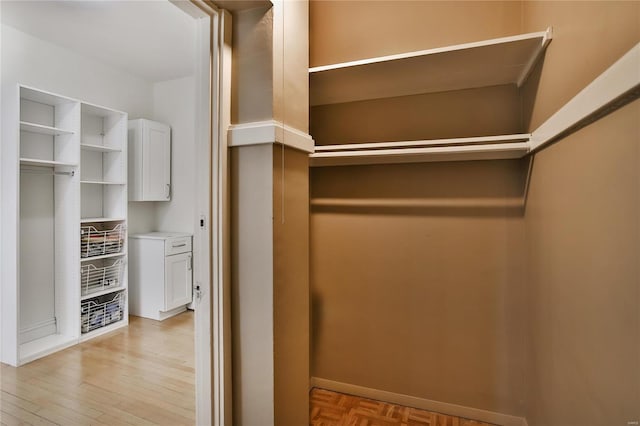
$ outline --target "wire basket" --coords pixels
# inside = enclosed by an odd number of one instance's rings
[[[82,296],[88,295],[105,290],[121,286],[124,262],[123,259],[118,259],[110,263],[108,260],[96,261],[81,266],[81,292]]]
[[[121,252],[124,246],[126,227],[124,223],[120,223],[109,229],[103,229],[106,224],[87,224],[81,226],[81,257],[85,258],[117,253]]]
[[[115,295],[111,294],[106,295],[87,300],[81,302],[81,328],[83,334],[106,326],[113,323],[120,321],[124,318],[125,296],[124,292],[120,292]]]

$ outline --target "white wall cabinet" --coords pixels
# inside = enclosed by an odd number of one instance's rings
[[[129,236],[130,259],[129,278],[130,310],[131,314],[156,320],[163,320],[186,310],[187,305],[192,301],[192,238],[190,234],[183,233],[151,232],[143,234],[137,234]]]
[[[18,230],[15,249],[17,256],[15,280],[2,280],[2,362],[17,366],[127,324],[126,222],[127,216],[126,177],[127,151],[127,114],[26,86],[18,85],[15,107],[16,119],[6,122],[14,129],[15,139],[2,140],[8,146],[16,143],[15,157],[4,160],[7,165],[12,159],[19,168],[15,181],[16,204],[3,205],[3,226],[11,226]]]
[[[171,131],[169,125],[145,119],[129,120],[129,182],[129,201],[169,201],[171,197]]]

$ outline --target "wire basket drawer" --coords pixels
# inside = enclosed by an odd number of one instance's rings
[[[124,292],[120,292],[114,295],[109,294],[86,300],[81,302],[81,328],[83,334],[122,320],[124,318],[125,306],[125,296]]]
[[[124,259],[111,260],[105,259],[103,260],[96,260],[81,266],[81,294],[84,296],[112,288],[116,288],[122,286],[122,279],[124,268]]]
[[[126,225],[123,223],[112,224],[98,223],[92,223],[81,225],[81,257],[85,258],[117,253],[122,252],[124,245],[126,230]]]

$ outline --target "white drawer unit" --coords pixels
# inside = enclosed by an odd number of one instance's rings
[[[190,234],[171,232],[153,232],[149,233],[129,235],[129,306],[131,314],[156,320],[163,320],[184,311],[192,299],[192,238]]]

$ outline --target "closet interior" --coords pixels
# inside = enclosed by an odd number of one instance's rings
[[[610,424],[612,418],[624,419],[618,402],[624,400],[626,416],[636,416],[628,391],[638,392],[637,381],[603,391],[610,379],[602,369],[618,355],[591,352],[590,331],[637,353],[637,339],[623,338],[622,319],[633,313],[629,304],[622,315],[617,309],[625,298],[637,296],[637,268],[630,259],[620,262],[602,247],[638,247],[638,237],[623,234],[606,216],[620,217],[622,210],[637,212],[637,126],[631,123],[637,111],[639,47],[632,5],[581,4],[577,9],[559,2],[465,3],[464,8],[442,3],[360,5],[312,2],[310,26],[310,133],[316,145],[310,160],[311,387],[504,425],[539,424]],[[614,373],[620,379],[639,366],[628,358]],[[604,36],[616,50],[585,43]],[[605,13],[625,22],[601,25]],[[597,409],[589,406],[596,394],[603,405]],[[625,214],[621,227],[636,229]],[[594,312],[601,307],[608,312],[609,320]],[[359,17],[357,28],[346,16]]]

